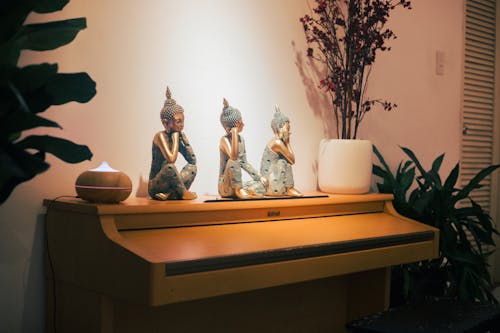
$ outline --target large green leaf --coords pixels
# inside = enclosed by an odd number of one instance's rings
[[[27,1],[11,0],[1,0],[0,11],[0,45],[6,43],[13,37],[24,22],[32,9],[32,4]]]
[[[96,95],[96,84],[87,73],[58,73],[51,81],[46,84],[46,92],[52,96],[52,104],[57,105],[64,104],[68,102],[74,101],[82,103],[86,103]]]
[[[90,100],[96,93],[96,83],[85,73],[57,73],[57,64],[40,64],[38,65],[31,65],[15,71],[8,78],[12,80],[8,86],[12,92],[6,96],[0,95],[0,102],[4,105],[11,105],[14,111],[20,108],[33,113],[43,112],[52,105],[58,105],[73,101],[84,103]],[[10,101],[6,101],[5,98],[10,98]]]
[[[20,50],[24,48],[22,43],[26,42],[25,39],[35,39],[29,43],[40,44],[35,41],[41,38],[36,36],[26,36],[26,33],[31,33],[30,28],[26,31],[23,24],[31,11],[42,13],[47,13],[61,10],[70,0],[1,0],[0,11],[0,70],[2,70],[5,64],[16,65],[20,54]],[[54,35],[51,39],[58,39]],[[63,37],[67,40],[69,37]],[[42,47],[38,44],[38,48]],[[73,37],[68,42],[75,38]]]
[[[385,170],[383,170],[380,166],[376,165],[373,165],[372,168],[372,173],[377,176],[381,177],[382,179],[386,180],[390,179],[390,177],[389,173]]]
[[[442,184],[441,179],[439,174],[439,170],[442,164],[445,154],[441,154],[441,155],[437,157],[434,161],[432,165],[431,170],[427,173],[429,177],[429,180],[434,183],[437,188],[440,189],[442,188]]]
[[[473,210],[474,208],[475,214],[474,212],[474,217],[478,219],[481,226],[482,227],[490,234],[494,233],[498,235],[499,234],[498,230],[494,226],[492,217],[478,204],[471,198],[468,199],[470,200]]]
[[[448,177],[446,178],[444,186],[444,190],[448,191],[451,193],[453,191],[458,179],[459,173],[459,163],[457,163],[453,169]]]
[[[397,175],[402,175],[406,173],[411,166],[412,168],[413,162],[411,161],[405,161],[404,165],[401,161],[396,172]],[[397,177],[395,178],[398,180],[399,180]]]
[[[91,160],[92,154],[88,147],[84,145],[79,145],[65,139],[45,135],[41,136],[35,135],[31,135],[16,143],[16,147],[23,149],[34,149],[43,152],[50,153],[62,160],[69,163],[78,163],[87,160]]]
[[[410,158],[415,164],[417,168],[421,174],[422,175],[426,174],[426,172],[424,168],[422,166],[420,162],[417,158],[413,151],[408,148],[405,147],[401,147],[401,148]]]
[[[26,49],[38,51],[52,50],[69,43],[74,39],[79,31],[86,28],[86,18],[77,18],[72,19],[42,23],[24,25],[16,36],[16,41],[18,49]]]
[[[31,154],[9,143],[2,143],[0,146],[0,204],[6,200],[16,186],[21,183],[29,180],[38,174],[43,172],[49,168],[49,164],[37,155]]]
[[[470,180],[468,184],[461,189],[456,196],[454,200],[457,202],[468,197],[471,192],[475,189],[479,188],[480,186],[480,182],[498,168],[500,165],[492,165],[483,169]]]
[[[8,140],[13,138],[13,134],[26,130],[35,128],[41,126],[45,127],[49,127],[62,128],[55,122],[50,120],[36,115],[29,112],[17,111],[9,114],[3,118],[0,124],[0,135],[4,140],[7,139]]]
[[[29,1],[33,4],[33,11],[37,12],[38,13],[49,13],[61,10],[62,9],[69,3],[69,0],[33,0]]]
[[[21,68],[9,68],[8,72],[5,74],[4,83],[0,85],[0,89],[6,93],[0,93],[0,102],[5,109],[7,114],[21,109],[25,111],[34,113],[43,111],[51,105],[51,97],[45,93],[45,85],[57,75],[57,64],[45,64],[32,65]]]
[[[380,162],[387,172],[392,176],[391,170],[390,169],[388,165],[380,152],[374,144],[372,147],[373,151]]]
[[[0,73],[4,72],[11,66],[16,66],[20,55],[20,50],[15,42],[16,41],[8,41],[0,44]]]
[[[439,173],[439,170],[442,164],[445,154],[443,153],[435,159],[432,165],[431,170],[435,172],[435,173]]]
[[[402,173],[399,180],[401,191],[406,194],[407,190],[408,191],[412,184],[415,177],[415,167],[413,167],[406,172]]]
[[[461,224],[464,225],[469,232],[475,242],[475,247],[470,246],[472,251],[478,251],[481,255],[483,252],[483,245],[489,244],[490,245],[494,245],[491,235],[485,232],[480,228],[476,226],[474,221],[470,219],[465,219],[467,220],[463,220]]]
[[[13,74],[11,79],[19,89],[23,92],[27,92],[39,89],[42,87],[55,76],[57,75],[58,68],[58,64],[41,63],[43,64],[38,64],[30,65],[20,68],[15,72]]]

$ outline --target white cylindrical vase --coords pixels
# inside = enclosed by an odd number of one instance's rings
[[[320,142],[318,162],[318,181],[319,189],[323,192],[341,194],[361,194],[369,192],[371,183],[372,167],[372,143],[368,140],[346,139],[324,139]]]

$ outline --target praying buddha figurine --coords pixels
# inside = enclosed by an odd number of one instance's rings
[[[295,156],[290,143],[290,123],[289,118],[282,114],[278,106],[276,106],[274,116],[271,122],[271,127],[274,133],[274,137],[269,141],[264,150],[261,162],[261,174],[267,179],[269,183],[267,188],[266,195],[273,196],[302,196],[301,192],[294,188],[294,183],[292,170],[292,166],[295,162]]]
[[[218,185],[219,194],[223,197],[245,199],[261,197],[267,185],[267,180],[259,174],[259,173],[247,160],[244,139],[240,134],[244,126],[241,115],[239,110],[229,105],[225,98],[223,102],[224,107],[220,118],[221,123],[227,134],[220,139],[220,165]],[[242,169],[246,171],[253,180],[243,183],[242,178]]]
[[[148,192],[151,197],[156,200],[179,199],[191,200],[197,197],[196,193],[188,191],[197,173],[196,158],[192,148],[183,130],[184,126],[184,109],[172,99],[170,90],[167,86],[166,95],[166,100],[162,109],[161,108],[160,116],[164,129],[156,134],[153,139],[152,154],[152,161],[148,186]],[[179,173],[175,164],[179,153],[182,155],[187,163]]]

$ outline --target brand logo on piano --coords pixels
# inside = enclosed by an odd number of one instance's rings
[[[267,214],[268,217],[278,217],[280,216],[280,212],[279,210],[277,211],[268,211]]]

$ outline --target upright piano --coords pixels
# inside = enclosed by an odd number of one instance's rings
[[[390,286],[390,266],[438,257],[439,230],[398,215],[392,205],[392,196],[384,194],[340,195],[314,193],[302,198],[291,198],[231,201],[209,196],[192,201],[156,201],[145,198],[131,198],[119,204],[103,204],[89,203],[76,198],[45,200],[47,229],[47,332],[69,332],[304,332],[345,332],[345,323],[358,317],[388,308]]]

